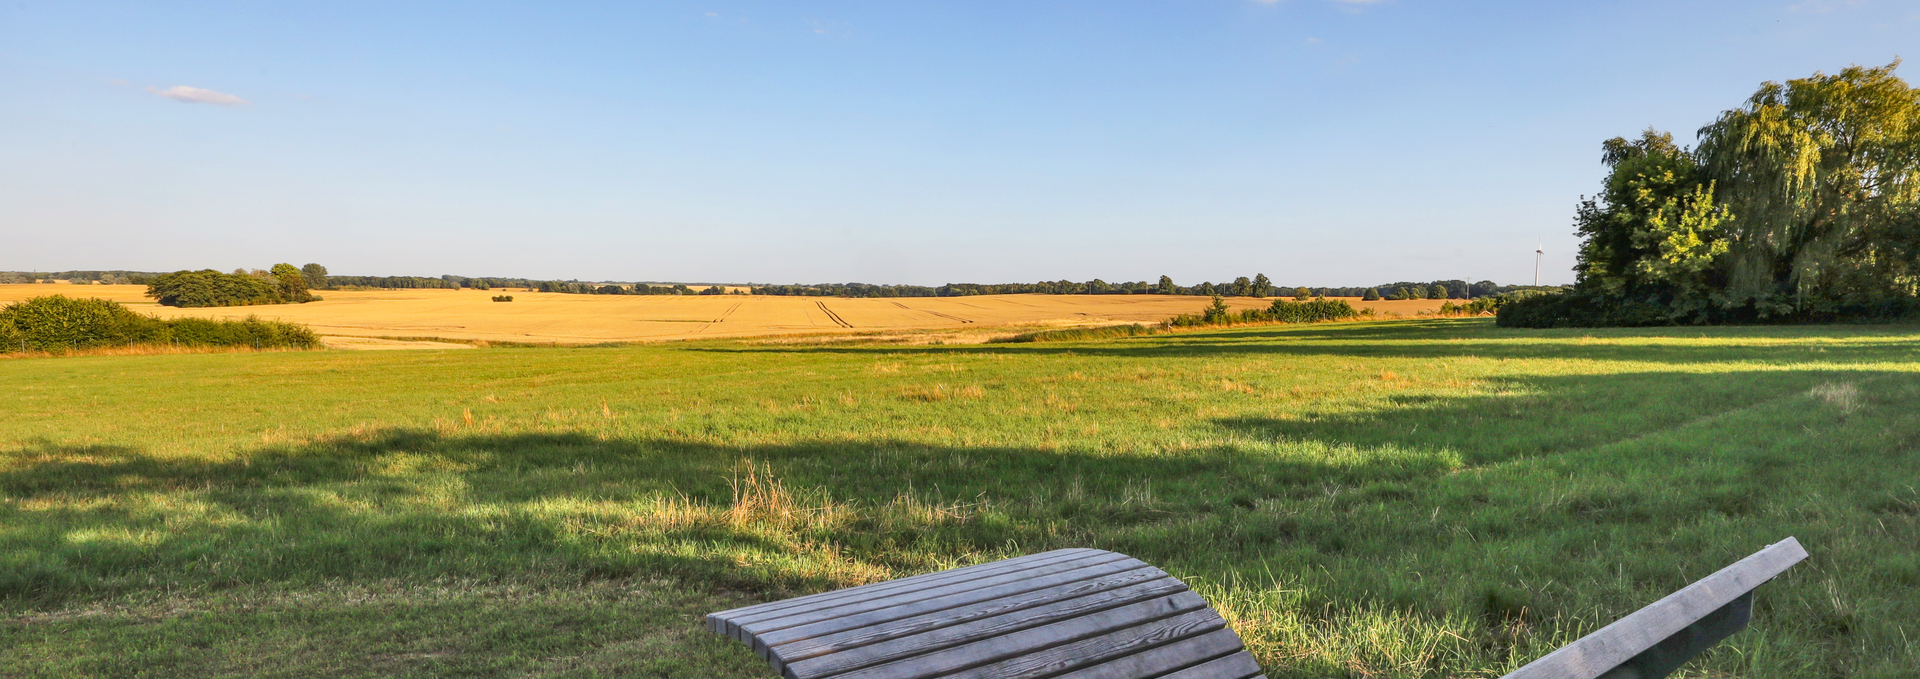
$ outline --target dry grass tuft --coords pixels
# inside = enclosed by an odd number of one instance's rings
[[[944,382],[930,386],[918,385],[904,388],[901,393],[906,400],[926,402],[939,402],[954,399],[979,399],[985,396],[984,389],[976,385],[968,385],[950,389]]]
[[[1830,382],[1815,386],[1808,392],[1810,396],[1837,408],[1844,414],[1851,415],[1865,406],[1865,396],[1855,383],[1834,383]]]
[[[1217,385],[1224,390],[1242,393],[1251,394],[1255,393],[1255,389],[1251,385],[1226,378],[1222,378]]]

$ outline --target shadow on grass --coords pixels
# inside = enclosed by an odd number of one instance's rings
[[[1305,457],[1259,459],[1229,448],[1165,457],[1114,457],[1027,448],[930,446],[905,440],[729,447],[674,440],[615,440],[577,434],[447,434],[421,430],[389,430],[366,436],[246,451],[221,460],[161,458],[127,447],[38,445],[11,455],[15,461],[0,482],[0,602],[16,612],[149,587],[162,572],[170,587],[208,587],[397,578],[509,578],[529,572],[579,579],[665,576],[773,594],[820,590],[875,576],[951,566],[955,559],[993,558],[1069,544],[1109,543],[1125,528],[1253,506],[1257,499],[1303,486],[1440,475],[1451,465],[1441,456],[1406,450],[1358,464]],[[1134,550],[1171,557],[1177,545]]]

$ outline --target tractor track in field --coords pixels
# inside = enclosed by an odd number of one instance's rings
[[[702,326],[690,334],[700,334],[714,325],[718,323],[723,322],[743,304],[743,302],[736,302],[730,307],[715,319]]]
[[[973,323],[976,321],[936,311],[921,309],[914,309],[896,301],[891,301],[892,304],[899,308],[912,311],[918,311],[946,319],[962,323]]]
[[[854,328],[855,326],[848,322],[828,307],[824,302],[816,301],[818,308],[829,317],[829,319],[838,325],[845,328]]]

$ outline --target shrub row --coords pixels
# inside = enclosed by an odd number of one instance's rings
[[[1284,300],[1275,300],[1268,309],[1248,309],[1235,312],[1228,308],[1221,297],[1216,295],[1211,305],[1198,315],[1183,314],[1166,321],[1165,325],[1172,327],[1189,327],[1251,323],[1304,323],[1339,320],[1358,317],[1364,315],[1345,300],[1316,299],[1311,301],[1291,302]]]
[[[1021,343],[1090,340],[1098,339],[1152,335],[1158,332],[1158,328],[1139,324],[1130,324],[1089,328],[1071,328],[1028,332],[1009,337],[993,338],[987,343]]]
[[[34,298],[0,307],[0,351],[31,351],[62,352],[79,349],[132,345],[227,346],[252,346],[256,348],[315,348],[320,345],[317,335],[302,325],[249,318],[241,321],[188,318],[165,320],[136,313],[118,303],[100,299],[78,299],[55,295]]]
[[[1498,306],[1495,324],[1500,327],[1523,328],[1590,327],[1638,327],[1676,324],[1670,307],[1635,300],[1609,298],[1576,289],[1570,292],[1538,294],[1511,298]]]

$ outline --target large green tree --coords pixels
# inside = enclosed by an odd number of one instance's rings
[[[328,269],[323,265],[316,263],[309,263],[300,268],[301,273],[306,280],[308,289],[324,289],[328,287]],[[487,289],[482,286],[476,289]]]
[[[301,270],[288,263],[281,263],[273,266],[270,270],[271,277],[281,298],[287,302],[302,303],[312,301],[312,296],[308,289],[308,280]]]
[[[1715,297],[1724,306],[1750,308],[1757,317],[1810,316],[1914,300],[1920,280],[1920,133],[1920,92],[1896,76],[1897,61],[1882,67],[1851,67],[1834,74],[1764,84],[1748,101],[1700,130],[1698,159],[1733,215],[1724,287]]]
[[[1584,293],[1608,300],[1634,302],[1669,320],[1703,320],[1715,280],[1713,265],[1727,250],[1724,229],[1731,216],[1714,202],[1711,178],[1707,178],[1691,153],[1675,144],[1670,134],[1648,129],[1637,139],[1614,138],[1603,143],[1603,160],[1611,169],[1599,196],[1583,200],[1577,209],[1576,228],[1584,240],[1578,256],[1577,280]]]
[[[1583,239],[1574,293],[1523,300],[1501,307],[1502,325],[1633,325],[1682,322],[1770,322],[1894,316],[1920,310],[1920,93],[1895,75],[1898,61],[1882,67],[1849,67],[1836,74],[1765,83],[1745,102],[1699,130],[1699,145],[1691,151],[1676,145],[1670,135],[1649,129],[1636,139],[1615,138],[1604,143],[1603,161],[1611,168],[1601,194],[1580,203],[1576,222]]]

